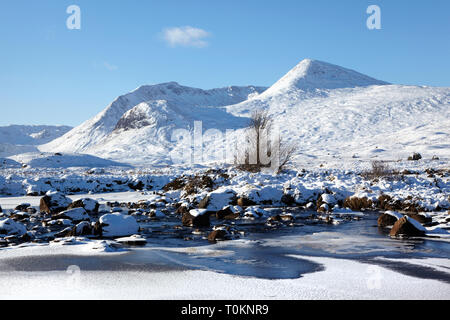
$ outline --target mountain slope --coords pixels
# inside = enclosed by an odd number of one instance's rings
[[[175,82],[171,82],[157,85],[143,86],[130,93],[119,97],[95,117],[75,128],[60,138],[53,141],[41,147],[41,151],[82,152],[92,152],[94,148],[117,129],[123,129],[124,118],[118,128],[118,123],[125,113],[142,103],[146,103],[150,106],[165,105],[171,110],[165,111],[176,117],[183,114],[190,119],[198,110],[198,108],[210,106],[217,107],[238,103],[245,100],[250,96],[257,94],[265,90],[265,88],[255,87],[231,87],[218,89],[206,90],[199,89],[182,86]],[[138,112],[135,108],[134,113]]]
[[[275,123],[279,128],[283,139],[299,146],[297,161],[316,163],[326,158],[339,161],[356,157],[367,159],[395,159],[404,158],[414,152],[422,152],[427,158],[435,154],[441,157],[450,157],[449,141],[450,137],[450,88],[443,88],[391,85],[351,70],[323,62],[305,59],[267,90],[255,87],[214,89],[207,91],[185,87],[172,83],[142,87],[131,93],[120,97],[96,117],[86,122],[65,135],[40,148],[47,151],[83,152],[119,161],[142,165],[170,165],[173,161],[171,155],[182,147],[186,148],[186,143],[172,142],[172,135],[175,129],[186,129],[192,131],[195,121],[202,121],[203,130],[217,129],[221,136],[215,141],[203,142],[207,154],[224,152],[226,147],[222,140],[226,129],[235,129],[234,137],[244,137],[244,128],[252,111],[256,109],[266,109],[273,117]],[[187,145],[193,145],[189,139]]]
[[[12,125],[0,127],[0,156],[5,157],[21,153],[36,151],[36,146],[49,142],[61,136],[71,130],[73,127],[65,126],[55,126],[37,125],[33,126],[21,125]]]

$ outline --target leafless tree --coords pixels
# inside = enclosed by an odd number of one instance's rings
[[[295,145],[291,144],[287,144],[282,141],[280,137],[272,135],[273,124],[272,117],[264,110],[255,110],[252,114],[250,119],[246,137],[245,138],[244,148],[241,149],[241,153],[235,157],[235,162],[241,170],[254,172],[258,172],[265,167],[271,167],[278,172],[281,172],[292,159],[297,149]]]

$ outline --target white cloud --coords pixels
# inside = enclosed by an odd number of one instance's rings
[[[108,62],[104,62],[103,65],[106,69],[110,71],[114,71],[118,69],[119,68],[115,65],[109,64]]]
[[[169,46],[174,47],[178,46],[193,47],[201,48],[206,47],[209,43],[204,39],[211,36],[211,34],[203,29],[196,28],[189,26],[185,26],[183,27],[175,27],[167,28],[163,30],[163,39],[167,42]]]

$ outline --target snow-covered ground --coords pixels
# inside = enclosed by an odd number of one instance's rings
[[[116,272],[81,271],[74,275],[71,270],[47,272],[0,272],[0,299],[11,299],[19,297],[23,299],[117,299],[121,300],[134,299],[200,300],[198,299],[215,300],[241,299],[264,300],[284,299],[289,300],[310,299],[340,299],[421,300],[425,299],[448,300],[450,296],[449,284],[434,280],[424,280],[404,275],[385,268],[373,267],[353,261],[339,259],[302,257],[324,265],[325,271],[308,274],[299,279],[279,280],[268,280],[234,276],[207,271],[143,272],[132,271]],[[441,259],[448,269],[450,266],[447,259]]]

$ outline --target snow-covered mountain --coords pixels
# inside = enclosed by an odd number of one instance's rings
[[[12,125],[0,127],[0,156],[5,157],[21,153],[35,151],[37,150],[36,146],[47,143],[63,135],[72,129],[72,127],[66,126],[52,126],[38,125],[34,126],[20,125]]]
[[[430,156],[435,155],[449,157],[450,125],[450,88],[443,88],[391,85],[351,70],[320,61],[307,59],[302,61],[272,86],[268,89],[259,87],[232,87],[220,89],[204,90],[181,86],[175,82],[141,87],[130,93],[120,97],[94,118],[75,128],[60,138],[40,147],[43,151],[76,152],[87,153],[119,161],[137,164],[170,164],[170,153],[175,146],[170,137],[174,129],[192,129],[195,121],[202,121],[204,130],[213,128],[221,130],[245,128],[250,112],[255,109],[267,109],[273,116],[281,131],[283,139],[296,143],[299,147],[298,160],[304,160],[331,157],[338,159],[356,156],[369,158],[383,157],[395,160],[415,151],[423,152]],[[242,135],[242,130],[238,130],[236,135]],[[212,145],[216,149],[222,146]]]
[[[219,107],[241,102],[265,90],[265,88],[255,87],[232,87],[208,90],[199,89],[182,86],[175,82],[171,82],[155,85],[143,86],[125,95],[119,97],[95,117],[75,128],[63,136],[42,147],[41,150],[47,151],[80,152],[96,153],[95,147],[101,145],[117,136],[117,133],[133,129],[137,125],[140,129],[145,122],[145,128],[152,127],[157,132],[160,127],[172,124],[181,125],[183,121],[192,123],[193,119],[203,119],[204,116],[219,120],[215,111],[208,107]],[[141,119],[145,114],[149,116],[147,120]],[[233,116],[227,114],[228,118]],[[152,143],[151,139],[147,143]]]

